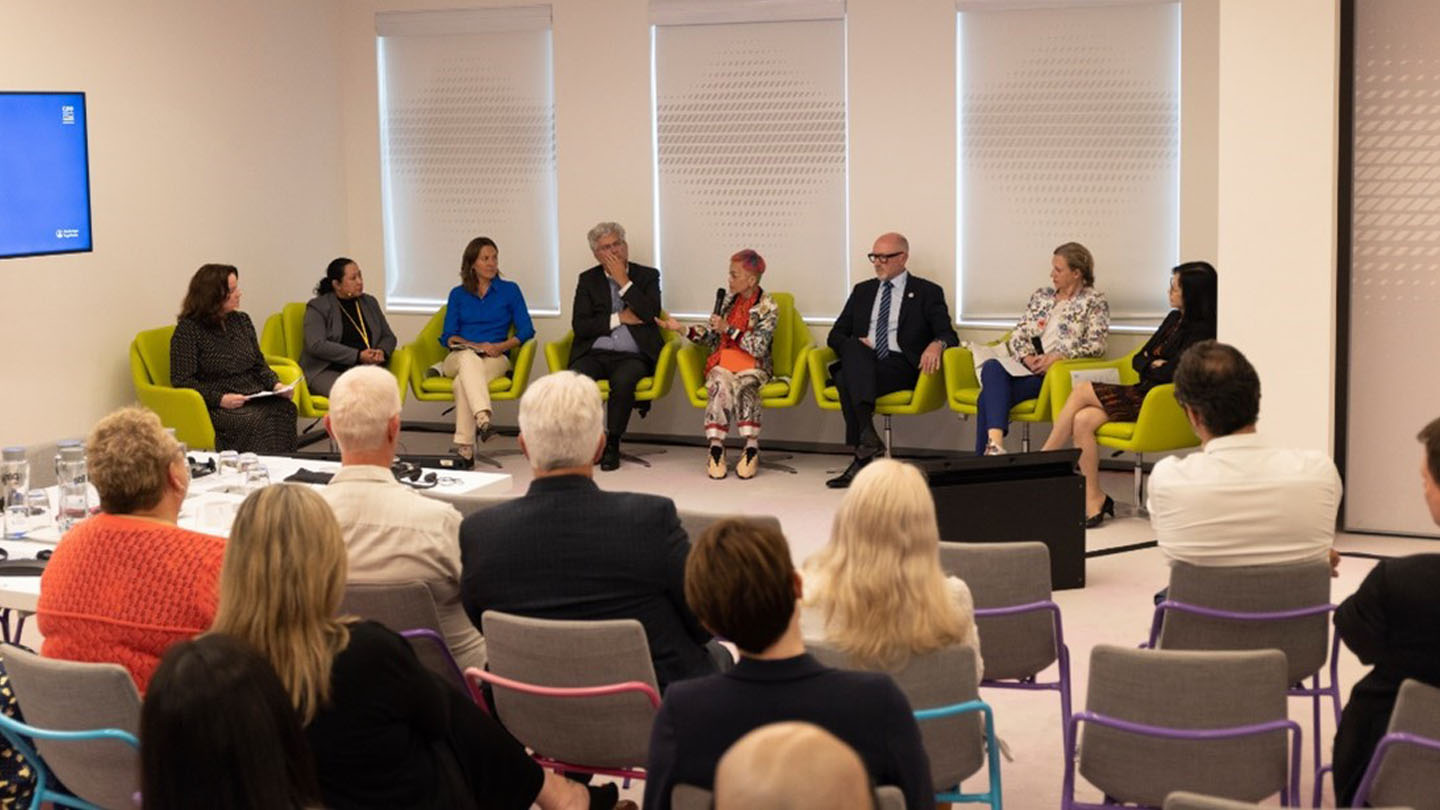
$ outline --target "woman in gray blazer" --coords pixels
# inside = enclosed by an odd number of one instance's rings
[[[330,262],[325,275],[315,289],[316,297],[308,302],[304,318],[304,341],[300,362],[310,393],[328,397],[332,385],[341,373],[356,365],[367,364],[379,365],[387,363],[397,344],[396,338],[385,318],[377,299],[363,292],[363,277],[357,264],[349,258],[339,257]]]

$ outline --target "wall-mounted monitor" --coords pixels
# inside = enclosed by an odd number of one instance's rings
[[[0,258],[92,251],[93,247],[88,162],[86,99],[84,92],[22,92],[0,91]]]

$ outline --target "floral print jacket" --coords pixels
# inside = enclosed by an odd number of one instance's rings
[[[747,327],[742,330],[731,327],[726,334],[739,348],[752,356],[757,366],[768,374],[772,373],[771,352],[772,341],[778,318],[778,305],[770,295],[760,289],[760,294],[749,310]],[[713,355],[722,346],[722,333],[711,330],[707,324],[688,327],[686,336],[690,341],[707,347]],[[730,293],[721,308],[728,321],[729,314],[735,305],[738,296]]]
[[[1016,357],[1035,354],[1031,338],[1042,336],[1049,318],[1058,318],[1058,344],[1052,349],[1066,359],[1101,357],[1106,350],[1109,322],[1108,303],[1103,294],[1092,287],[1084,287],[1074,296],[1064,302],[1057,302],[1055,288],[1038,288],[1030,298],[1024,314],[1013,330],[1006,344],[1011,354]]]

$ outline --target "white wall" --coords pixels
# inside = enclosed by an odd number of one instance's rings
[[[1256,367],[1262,383],[1261,431],[1280,444],[1331,451],[1333,440],[1335,321],[1335,263],[1337,166],[1338,4],[1335,0],[1220,0],[1218,271],[1220,275],[1219,336],[1242,350]]]
[[[335,145],[340,139],[337,4],[333,2],[174,0],[117,3],[6,0],[0,30],[0,71],[5,89],[86,90],[95,252],[0,261],[0,342],[24,350],[0,363],[0,442],[35,445],[85,433],[97,418],[134,398],[128,367],[128,346],[136,331],[173,322],[191,273],[207,260],[236,264],[241,271],[242,305],[258,322],[319,278],[328,259],[345,246],[345,179]]]

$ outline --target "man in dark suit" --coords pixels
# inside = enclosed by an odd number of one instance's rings
[[[1344,708],[1334,743],[1334,780],[1337,806],[1350,806],[1378,742],[1385,735],[1402,681],[1412,678],[1440,688],[1440,599],[1435,586],[1440,580],[1440,554],[1421,554],[1382,560],[1368,574],[1355,593],[1341,603],[1334,616],[1337,634],[1362,662],[1374,668],[1356,683]],[[1424,495],[1432,520],[1440,526],[1440,418],[1429,423],[1417,436],[1426,447],[1420,468]]]
[[[633,618],[644,626],[659,686],[718,671],[718,661],[729,658],[694,617],[684,599],[684,569],[690,546],[672,500],[658,495],[604,492],[593,482],[593,466],[605,443],[600,398],[592,380],[564,370],[538,379],[522,396],[518,416],[521,448],[532,465],[534,479],[524,496],[470,515],[460,524],[461,600],[472,622],[481,627],[482,612],[491,609],[541,619],[591,620]]]
[[[606,421],[607,440],[600,464],[602,470],[617,470],[620,460],[620,442],[634,404],[636,386],[640,379],[653,373],[664,341],[656,321],[662,309],[658,269],[630,262],[624,228],[617,223],[603,221],[590,230],[587,236],[593,255],[601,263],[579,274],[572,312],[573,339],[568,367],[595,380],[609,379],[610,387]]]
[[[842,474],[826,482],[832,488],[847,488],[856,473],[885,449],[873,425],[873,413],[877,397],[914,386],[920,373],[933,374],[939,370],[944,349],[959,344],[941,286],[907,273],[908,240],[899,233],[888,233],[877,238],[869,256],[877,277],[856,285],[828,335],[827,343],[839,357],[831,372],[839,393],[846,429],[846,443],[855,449],[853,461]]]

